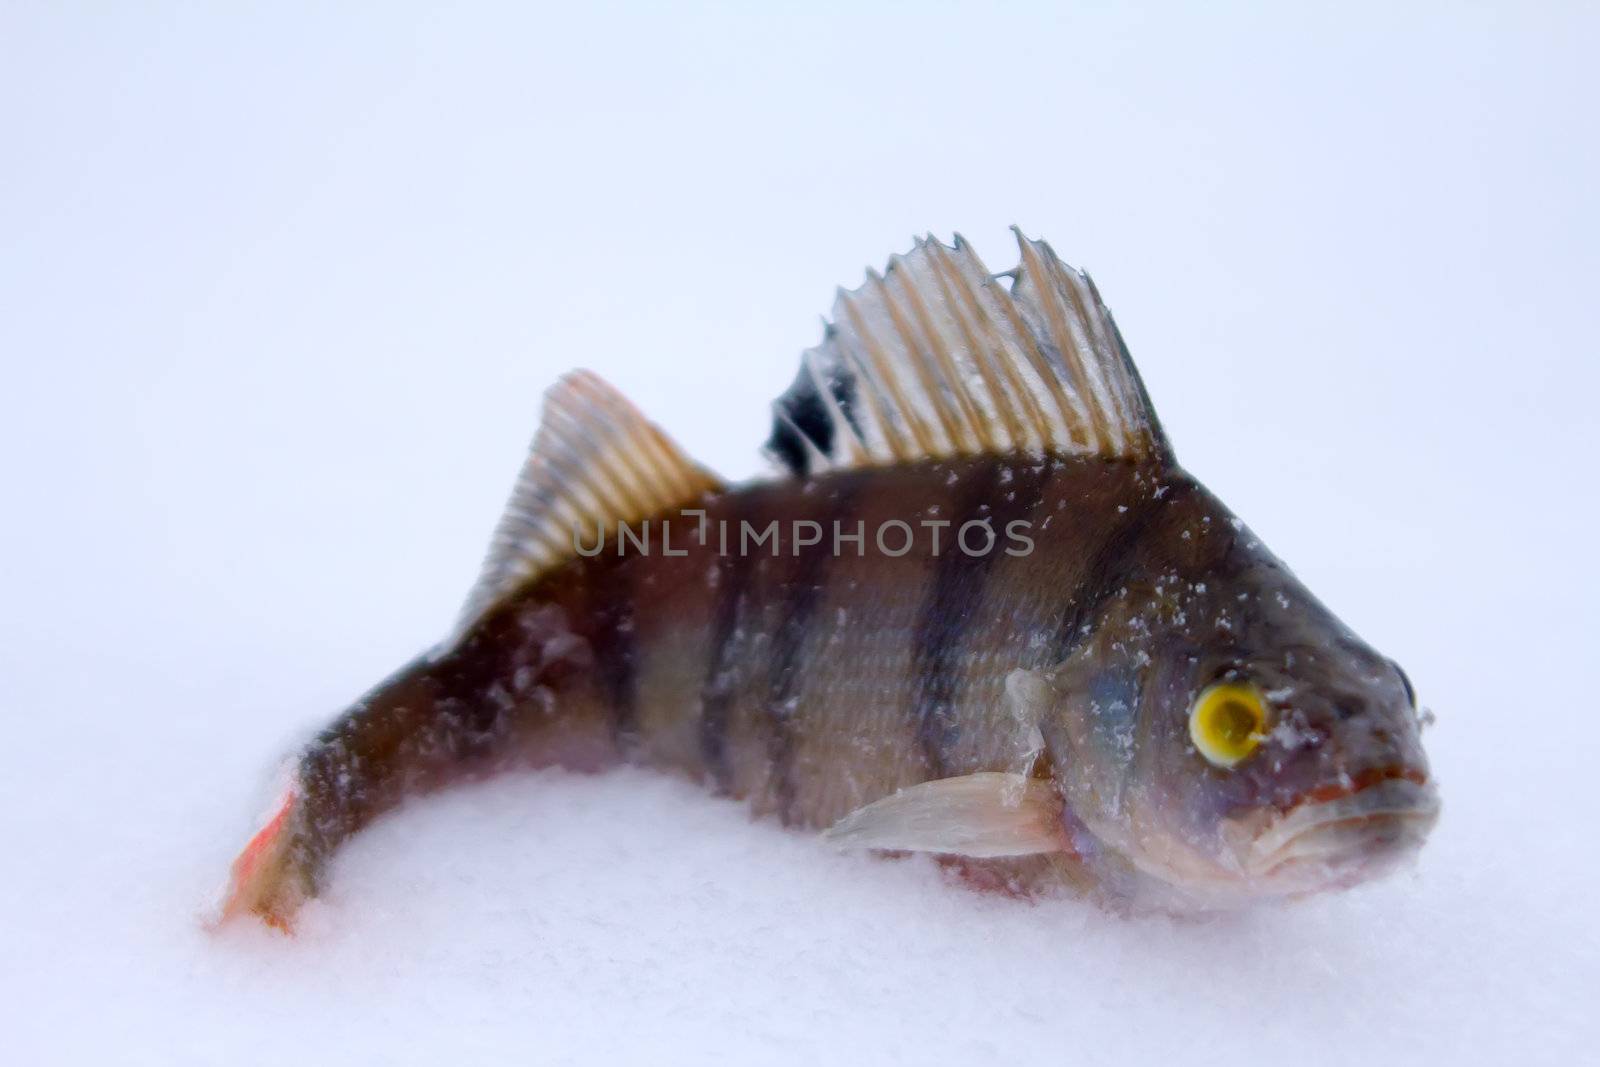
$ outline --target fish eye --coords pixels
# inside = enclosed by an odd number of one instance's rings
[[[1205,759],[1219,767],[1233,767],[1248,757],[1263,740],[1267,717],[1264,700],[1253,685],[1234,682],[1221,682],[1207,687],[1195,700],[1189,716],[1189,731],[1192,742]]]

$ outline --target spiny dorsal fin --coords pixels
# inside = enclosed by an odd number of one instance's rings
[[[797,381],[774,403],[775,424],[766,450],[799,475],[830,469],[893,465],[919,459],[1017,451],[1119,457],[1168,456],[1170,449],[1113,320],[1087,275],[1062,263],[1045,243],[1027,239],[1018,232],[1021,258],[1009,293],[958,234],[951,248],[930,237],[917,242],[909,254],[893,257],[884,275],[870,271],[862,288],[840,293],[821,345],[804,352]]]
[[[598,527],[612,535],[618,522],[634,524],[695,500],[721,487],[718,478],[699,467],[617,391],[591,372],[578,370],[564,376],[546,392],[541,423],[502,518],[494,534],[481,574],[463,610],[461,630],[542,572],[575,556],[574,530],[581,531],[585,544],[593,545]]]

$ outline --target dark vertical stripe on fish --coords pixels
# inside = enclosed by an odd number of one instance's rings
[[[960,653],[963,640],[981,604],[988,571],[1004,550],[1007,524],[1030,514],[1039,505],[1049,473],[1048,464],[1021,466],[1004,460],[975,468],[959,491],[950,526],[943,531],[949,539],[935,559],[933,580],[914,634],[912,715],[919,744],[936,776],[943,775],[947,753],[960,727],[955,714],[963,679]],[[962,550],[958,537],[961,525],[975,519],[988,519],[997,538],[990,551],[974,557]]]
[[[831,500],[826,512],[814,519],[823,529],[822,542],[802,550],[786,587],[783,616],[776,629],[769,668],[766,714],[768,725],[767,751],[774,794],[782,823],[791,823],[795,788],[792,778],[793,750],[793,714],[800,691],[802,676],[801,654],[815,618],[833,556],[832,533],[836,521],[844,521],[853,511],[855,491],[845,487]]]
[[[1068,659],[1092,630],[1093,623],[1105,601],[1122,587],[1150,530],[1170,505],[1192,493],[1193,486],[1185,482],[1166,483],[1162,494],[1142,497],[1128,509],[1094,553],[1069,597],[1055,636],[1052,662],[1058,663]]]
[[[595,569],[595,584],[591,592],[596,621],[591,642],[593,649],[598,687],[609,708],[613,740],[624,756],[634,750],[638,739],[637,678],[638,659],[635,629],[635,611],[631,575],[633,568],[620,563]]]
[[[723,551],[720,532],[707,527],[708,551],[713,552],[716,580],[715,603],[708,647],[709,652],[701,693],[701,711],[698,730],[700,752],[705,771],[716,791],[725,795],[732,790],[732,774],[727,755],[727,731],[731,703],[738,681],[739,616],[743,610],[754,559],[738,551]],[[744,509],[733,505],[726,520],[735,538]]]

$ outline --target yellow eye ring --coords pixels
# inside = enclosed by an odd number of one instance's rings
[[[1235,766],[1252,754],[1264,738],[1267,718],[1265,702],[1255,688],[1247,684],[1224,682],[1207,687],[1195,700],[1189,718],[1189,732],[1192,742],[1203,757],[1216,766],[1227,768]]]

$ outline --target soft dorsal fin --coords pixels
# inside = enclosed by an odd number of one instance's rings
[[[591,372],[579,370],[565,375],[545,393],[542,420],[503,516],[493,536],[483,568],[462,612],[461,630],[544,571],[575,556],[574,531],[581,531],[586,544],[593,544],[596,529],[613,530],[618,522],[634,524],[693,501],[721,487],[718,479],[695,463],[616,390]]]
[[[1170,456],[1170,449],[1115,324],[1087,275],[1062,263],[1047,244],[1018,235],[1021,258],[1009,291],[958,235],[952,248],[930,237],[917,241],[911,253],[893,258],[883,276],[871,271],[861,289],[840,292],[821,344],[805,352],[796,382],[774,403],[775,424],[766,450],[799,475],[830,469],[893,465],[920,459],[1007,452],[1094,454],[1110,457]]]

